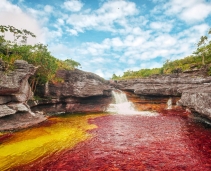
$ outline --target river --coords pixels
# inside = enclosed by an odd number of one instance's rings
[[[153,171],[164,170],[169,171],[176,170],[199,171],[211,171],[211,128],[189,117],[185,111],[181,109],[169,109],[162,113],[151,112],[147,111],[135,111],[131,102],[121,101],[110,106],[111,114],[106,114],[72,115],[68,115],[50,117],[47,121],[35,127],[28,129],[15,132],[0,133],[0,170],[8,170],[53,171],[57,170],[78,171],[92,171],[96,170],[105,171],[120,171],[124,170],[135,171]],[[125,106],[129,105],[129,109],[120,107],[122,102]]]

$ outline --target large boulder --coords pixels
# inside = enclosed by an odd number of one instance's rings
[[[31,98],[33,94],[30,87],[28,82],[28,78],[35,73],[36,69],[33,65],[29,64],[25,61],[21,60],[18,60],[14,62],[14,71],[8,71],[6,72],[2,70],[0,70],[0,104],[1,110],[0,112],[3,113],[0,117],[3,116],[10,115],[12,110],[16,112],[21,111],[20,108],[15,108],[15,109],[10,107],[10,103],[13,103],[13,105],[16,103],[20,106],[21,103],[25,107],[24,103]],[[0,64],[4,65],[3,64],[3,62],[0,62]],[[8,110],[2,110],[5,109],[8,108]]]
[[[16,60],[14,63],[14,69],[15,70],[11,71],[6,70],[6,64],[1,59],[0,64],[0,124],[0,130],[4,130],[21,128],[21,124],[24,128],[27,125],[34,125],[32,124],[43,121],[47,118],[41,115],[37,116],[36,115],[32,113],[30,108],[27,104],[27,102],[33,95],[33,94],[29,85],[28,81],[29,77],[35,73],[36,69],[33,65],[29,64],[25,61],[21,60]],[[20,123],[21,119],[24,123]],[[26,118],[21,118],[21,117],[25,117]]]
[[[202,115],[210,119],[211,119],[211,84],[205,84],[198,87],[199,88],[194,88],[187,90],[185,90],[182,94],[180,101],[179,99],[179,104],[183,106],[186,106],[194,112],[200,113]]]
[[[14,71],[6,71],[8,72],[2,71],[0,69],[0,95],[9,95],[13,94],[14,95],[21,94],[24,89],[29,77],[35,73],[36,69],[33,65],[29,64],[25,61],[21,60],[16,60],[14,63]]]
[[[44,96],[62,98],[63,97],[71,97],[69,96],[78,97],[86,97],[95,96],[110,95],[109,93],[110,89],[109,82],[105,80],[99,76],[93,73],[83,71],[76,69],[74,70],[69,70],[71,71],[65,70],[59,70],[56,75],[59,78],[65,82],[61,83],[50,83],[46,86],[44,86],[39,90],[43,91],[39,92],[40,96],[44,95]]]
[[[112,99],[111,94],[111,89],[108,81],[105,80],[96,74],[75,69],[76,70],[59,70],[56,75],[62,81],[57,83],[48,83],[42,86],[37,87],[37,94],[44,99],[34,102],[30,102],[29,106],[33,107],[33,111],[37,111],[41,110],[47,113],[79,113],[101,112],[105,111],[107,107],[111,102]]]

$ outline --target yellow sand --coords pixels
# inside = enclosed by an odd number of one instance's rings
[[[96,128],[96,125],[88,124],[88,119],[98,117],[103,115],[92,115],[76,116],[78,115],[73,116],[52,118],[49,120],[53,122],[53,124],[49,126],[43,126],[22,131],[14,133],[11,139],[6,142],[0,145],[0,170],[5,170],[21,165],[29,163],[39,158],[62,150],[68,148],[72,148],[78,143],[92,137],[85,131],[91,129]]]

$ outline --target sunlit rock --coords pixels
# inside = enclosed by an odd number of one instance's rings
[[[7,71],[7,72],[2,68],[5,68],[5,63],[0,62],[0,117],[0,130],[8,130],[20,128],[30,126],[37,123],[44,121],[46,118],[43,116],[36,116],[31,112],[30,108],[26,103],[33,95],[33,94],[29,85],[28,81],[29,77],[35,73],[36,69],[33,65],[29,64],[25,61],[21,60],[16,60],[14,63],[14,70],[12,71]]]
[[[45,99],[38,102],[38,106],[31,108],[35,111],[43,110],[44,112],[53,114],[60,113],[77,113],[100,112],[104,112],[109,104],[110,104],[112,99],[111,94],[111,89],[108,81],[105,80],[96,74],[75,69],[70,71],[64,70],[59,70],[56,76],[65,81],[56,83],[49,82],[47,85],[41,86],[37,88],[38,91],[37,94]]]

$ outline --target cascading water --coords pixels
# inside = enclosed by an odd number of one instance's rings
[[[170,99],[167,101],[167,109],[172,109],[172,98],[168,98]]]
[[[157,116],[157,113],[148,111],[136,111],[133,103],[128,101],[128,100],[125,93],[119,90],[114,90],[116,91],[112,91],[112,94],[114,98],[115,102],[114,104],[110,104],[107,110],[107,112],[118,114],[127,114],[134,115],[134,114],[146,116]]]

